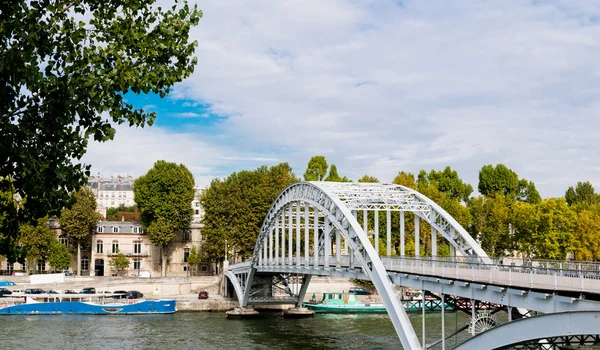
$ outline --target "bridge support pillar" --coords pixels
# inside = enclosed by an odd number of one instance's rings
[[[310,317],[314,316],[315,312],[315,311],[309,309],[304,307],[295,307],[283,311],[283,316],[289,318],[301,318]]]
[[[252,306],[248,306],[244,307],[237,306],[232,310],[226,312],[227,316],[233,318],[242,318],[255,317],[259,315],[258,311],[254,310]]]

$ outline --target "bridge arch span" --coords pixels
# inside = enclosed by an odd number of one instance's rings
[[[569,338],[574,343],[580,342],[585,339],[581,338],[577,339],[576,336],[586,336],[590,335],[595,336],[592,340],[597,342],[600,331],[598,324],[600,317],[600,311],[597,310],[593,311],[574,311],[554,313],[524,318],[506,323],[500,326],[492,328],[473,337],[458,345],[454,350],[465,349],[504,349],[534,341],[539,341],[538,348],[542,349],[547,348],[555,348],[552,343],[562,339]]]
[[[396,295],[395,291],[377,251],[369,239],[367,232],[361,227],[357,219],[357,211],[364,211],[365,219],[368,211],[387,211],[388,233],[391,212],[412,212],[427,222],[448,241],[457,252],[476,261],[489,262],[489,258],[472,237],[444,210],[424,195],[405,187],[391,184],[315,182],[299,182],[285,188],[274,202],[264,219],[252,257],[242,274],[227,273],[234,286],[242,308],[248,304],[255,275],[259,270],[265,271],[269,267],[293,266],[297,264],[316,268],[311,274],[319,274],[318,269],[330,267],[329,257],[332,249],[332,236],[336,236],[337,259],[340,255],[340,237],[350,250],[348,257],[350,266],[361,267],[363,271],[372,281],[386,306],[389,316],[402,343],[405,348],[420,348],[420,344],[407,315]],[[293,231],[295,226],[296,232],[295,240]],[[286,236],[286,228],[290,235]]]

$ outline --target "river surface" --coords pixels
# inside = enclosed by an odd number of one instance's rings
[[[0,345],[1,349],[399,349],[401,345],[387,314],[319,314],[312,318],[300,319],[283,319],[280,313],[263,311],[257,319],[227,319],[225,313],[193,312],[164,315],[83,316],[73,315],[49,316],[0,316],[0,327],[3,336]],[[426,317],[427,344],[441,337],[441,313],[429,313]],[[446,335],[468,323],[470,317],[466,314],[446,312]],[[408,314],[420,339],[421,339],[421,314]],[[464,330],[459,336],[458,343],[468,336]],[[455,339],[447,341],[447,349],[455,344]]]

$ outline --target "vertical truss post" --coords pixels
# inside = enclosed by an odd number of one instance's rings
[[[279,228],[280,218],[279,215],[276,220],[275,227],[275,265],[279,265],[280,264],[279,259],[279,240],[280,232]]]
[[[293,246],[293,217],[294,219],[293,210],[293,206],[294,205],[290,204],[289,209],[289,214],[288,212],[289,217],[288,224],[288,264],[291,265],[293,264],[292,260],[294,247]]]
[[[304,254],[305,258],[304,266],[308,266],[309,264],[309,233],[310,221],[309,219],[310,207],[308,203],[309,202],[305,202],[304,219],[305,235],[305,239],[304,246],[305,250]]]
[[[405,215],[404,211],[400,211],[400,221],[399,219],[400,225],[400,253],[401,257],[405,257]]]
[[[391,256],[391,211],[387,208],[386,217],[387,239],[386,242],[386,252],[388,257]]]
[[[314,266],[317,267],[319,266],[318,257],[318,249],[319,245],[318,238],[318,232],[319,214],[319,210],[316,206],[314,209],[314,216],[313,221],[314,219],[313,225],[314,223],[313,242],[313,248],[314,262]]]
[[[273,265],[273,234],[274,228],[271,228],[269,231],[269,248],[268,252],[269,256],[269,265]]]
[[[341,267],[341,235],[340,231],[336,229],[335,231],[336,235],[336,244],[335,242],[336,248],[336,265],[338,268]]]
[[[331,247],[331,228],[330,221],[328,216],[325,216],[324,219],[324,267],[329,267],[330,263]]]
[[[296,209],[296,265],[300,265],[301,253],[301,234],[300,221],[302,217],[301,215],[300,206],[300,202],[297,202]]]
[[[426,347],[426,325],[425,304],[425,294],[424,283],[423,283],[421,291],[422,298],[421,298],[422,318],[422,344],[424,350]]]
[[[441,296],[441,302],[442,322],[442,350],[445,350],[445,338],[446,340],[445,333],[445,294],[442,293]]]
[[[437,254],[437,232],[434,226],[436,218],[436,214],[434,210],[430,212],[431,218],[431,256],[436,258]]]
[[[374,238],[375,246],[375,250],[379,255],[379,213],[378,209],[375,209],[374,214]]]
[[[282,219],[282,229],[281,236],[282,234],[281,241],[281,261],[280,265],[285,265],[286,263],[286,221],[287,223],[286,216],[286,209],[283,210]]]
[[[420,231],[420,220],[419,216],[415,213],[414,217],[415,237],[415,256],[418,257],[420,256],[420,237],[419,239]]]

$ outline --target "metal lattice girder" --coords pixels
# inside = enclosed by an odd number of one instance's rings
[[[569,312],[554,313],[519,319],[491,329],[485,332],[479,334],[458,345],[455,349],[504,349],[518,344],[534,342],[540,341],[538,345],[543,346],[548,343],[543,339],[554,338],[564,335],[574,336],[577,335],[597,335],[600,331],[600,327],[598,321],[600,318],[600,311],[575,311]]]

